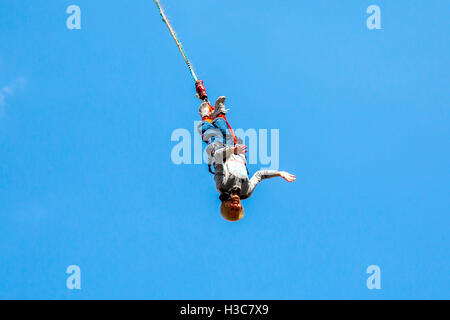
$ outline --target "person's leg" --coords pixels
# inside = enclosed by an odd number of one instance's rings
[[[223,144],[232,143],[233,139],[232,135],[230,131],[227,123],[225,119],[224,118],[219,116],[213,121],[214,126],[220,131],[222,139]]]
[[[207,120],[202,121],[200,129],[201,129],[201,132],[202,138],[204,142],[209,144],[214,142],[217,136],[218,131],[221,132],[210,122],[208,118]]]
[[[201,131],[202,137],[204,142],[208,143],[212,143],[216,141],[221,142],[225,144],[233,144],[233,138],[226,121],[220,117],[215,119],[212,123],[208,120],[204,120],[201,124]]]
[[[211,117],[212,108],[209,103],[205,101],[206,102],[202,102],[199,108],[199,114],[202,120],[202,122],[199,126],[198,128],[204,142],[206,143],[210,143],[214,142],[215,138],[215,131],[217,130],[213,124],[213,121]]]
[[[202,119],[202,123],[199,128],[203,137],[203,141],[207,143],[212,143],[216,141],[220,141],[225,144],[229,143],[234,144],[233,136],[230,131],[226,120],[225,119],[225,115],[226,111],[224,105],[225,97],[220,97],[216,103],[216,107],[215,111],[208,102],[203,102],[200,106],[199,110],[199,114]]]

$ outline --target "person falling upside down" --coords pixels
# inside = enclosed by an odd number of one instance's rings
[[[209,160],[209,164],[214,167],[214,178],[217,190],[220,194],[221,205],[220,209],[222,217],[229,221],[238,221],[244,217],[244,209],[241,202],[251,196],[255,188],[262,180],[275,177],[281,177],[290,183],[297,179],[295,176],[285,171],[269,170],[261,170],[257,172],[249,180],[246,161],[247,146],[243,145],[241,141],[236,138],[232,130],[229,126],[225,116],[228,110],[225,109],[225,97],[223,96],[218,98],[214,109],[206,100],[199,106],[199,112],[202,122],[199,128],[204,142],[208,144],[206,151]]]

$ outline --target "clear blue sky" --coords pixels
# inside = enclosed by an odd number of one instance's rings
[[[449,172],[450,28],[448,20],[449,0],[393,1],[274,1],[262,0],[240,1],[162,1],[200,77],[204,79],[211,97],[226,95],[231,108],[229,119],[235,127],[280,129],[280,167],[298,175],[293,185],[279,179],[264,181],[245,204],[246,216],[240,223],[226,223],[220,216],[218,195],[205,165],[176,166],[170,160],[172,130],[180,128],[192,129],[199,102],[194,96],[192,79],[152,0],[118,1],[5,1],[0,2],[0,298],[50,299],[133,298],[160,299],[337,299],[450,298]],[[73,264],[81,266],[82,291],[66,290],[66,267]],[[381,267],[382,290],[372,292],[366,288],[366,267],[375,264]],[[66,9],[72,3],[82,7],[82,30],[66,29]],[[381,6],[382,30],[366,29],[366,8],[373,3]]]

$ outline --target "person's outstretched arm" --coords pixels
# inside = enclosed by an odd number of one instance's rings
[[[262,180],[277,177],[281,177],[286,180],[286,181],[291,182],[295,181],[296,179],[295,175],[293,175],[285,171],[269,170],[261,170],[257,172],[256,172],[250,180],[249,183],[248,198],[251,195],[256,187]]]

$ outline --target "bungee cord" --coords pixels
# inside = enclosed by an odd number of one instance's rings
[[[215,109],[209,104],[207,95],[206,90],[204,86],[203,81],[198,79],[195,73],[192,65],[185,52],[183,47],[169,21],[168,20],[162,7],[160,4],[159,0],[154,0],[159,10],[161,16],[164,22],[168,28],[172,36],[176,43],[178,48],[182,55],[184,60],[187,65],[192,76],[194,80],[198,98],[208,103],[211,111]],[[223,116],[232,135],[235,145],[238,141],[231,126],[230,125],[225,116]]]
[[[165,23],[169,30],[179,49],[183,57],[195,82],[199,81],[195,73],[192,65],[185,52],[183,47],[181,43],[177,37],[175,32],[167,18],[164,11],[159,2],[159,0],[155,0],[155,2],[159,10],[159,11],[164,23]]]

